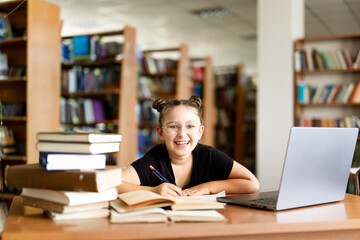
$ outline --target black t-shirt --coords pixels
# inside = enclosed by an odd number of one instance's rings
[[[193,164],[189,184],[183,189],[192,187],[205,182],[227,179],[233,167],[233,160],[222,152],[212,147],[200,144],[198,144],[192,152],[193,156]],[[155,146],[142,157],[131,164],[136,171],[140,179],[141,185],[146,186],[156,186],[162,183],[162,182],[152,171],[149,167],[151,165],[156,169],[171,183],[175,184],[175,179],[169,156],[168,155],[167,149],[165,144],[160,144]]]

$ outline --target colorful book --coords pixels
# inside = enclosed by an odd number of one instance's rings
[[[119,151],[120,144],[119,142],[97,143],[70,142],[44,142],[41,141],[37,142],[36,147],[37,148],[39,152],[46,152],[65,153],[69,153],[90,154],[97,154],[117,152]]]
[[[7,187],[24,188],[35,188],[70,191],[81,191],[98,192],[118,186],[122,183],[122,168],[115,166],[106,166],[106,169],[102,170],[92,170],[78,171],[74,170],[62,171],[47,171],[38,164],[22,164],[20,165],[7,166],[5,170],[5,183]]]
[[[39,164],[45,169],[49,171],[58,170],[84,170],[105,169],[106,161],[106,154],[78,154],[58,153],[40,152],[39,157]]]
[[[116,188],[112,188],[101,192],[79,192],[71,191],[51,190],[47,189],[27,188],[23,188],[21,195],[22,196],[34,198],[48,201],[69,206],[73,206],[92,203],[108,201],[115,200],[117,197],[117,192]]]
[[[80,132],[40,132],[36,134],[39,141],[46,141],[67,142],[83,142],[94,143],[115,142],[121,142],[122,138],[122,134],[104,133],[100,133]]]

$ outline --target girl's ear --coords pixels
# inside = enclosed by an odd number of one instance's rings
[[[205,127],[206,126],[202,125],[200,127],[200,131],[199,135],[198,140],[200,140],[204,131]]]
[[[164,134],[162,128],[161,129],[158,125],[156,128],[158,134],[160,138],[160,140],[164,141]]]

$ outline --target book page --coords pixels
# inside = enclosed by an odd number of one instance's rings
[[[205,195],[189,196],[180,196],[180,198],[195,198],[211,201],[215,201],[216,203],[216,198],[219,197],[225,197],[226,195],[225,191],[221,191],[223,192],[220,192],[216,194]]]

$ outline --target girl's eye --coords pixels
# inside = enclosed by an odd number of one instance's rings
[[[171,125],[167,127],[170,128],[175,129],[179,127],[176,125]]]
[[[190,129],[195,128],[195,125],[187,125],[187,129]]]

